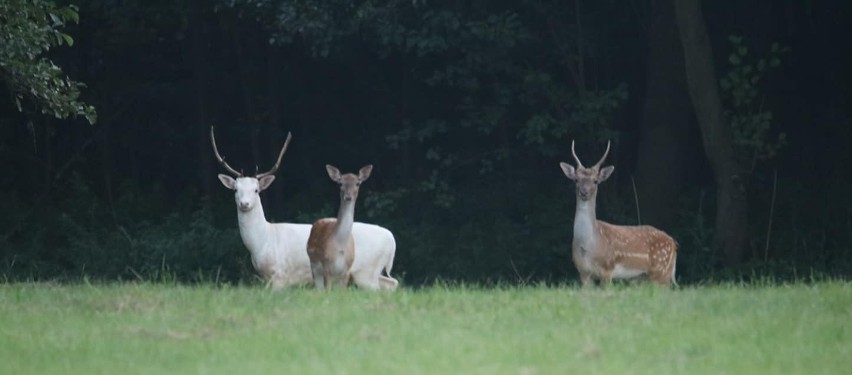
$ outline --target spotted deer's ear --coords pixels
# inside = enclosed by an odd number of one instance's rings
[[[560,162],[560,166],[567,178],[572,179],[570,180],[576,181],[577,179],[576,171],[574,167],[569,164],[564,162]]]
[[[608,179],[614,170],[614,166],[607,166],[600,170],[598,178],[598,182],[602,182]]]

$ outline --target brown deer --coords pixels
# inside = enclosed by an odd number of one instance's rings
[[[338,169],[330,165],[325,165],[330,178],[340,185],[340,206],[337,218],[323,218],[314,222],[308,239],[307,248],[314,282],[317,289],[329,289],[334,285],[346,286],[349,282],[350,272],[355,255],[355,243],[352,233],[355,206],[361,183],[368,179],[372,169],[372,165],[368,165],[360,169],[357,176],[350,173],[342,175]]]
[[[567,163],[561,161],[560,166],[566,176],[576,183],[577,202],[573,229],[572,256],[583,286],[590,286],[593,278],[607,284],[613,279],[629,279],[645,274],[654,282],[663,285],[675,284],[675,274],[677,242],[664,232],[651,226],[622,226],[610,224],[596,219],[595,205],[598,184],[605,181],[613,172],[614,166],[601,167],[610,150],[609,142],[602,158],[590,168],[585,168],[578,158],[572,140],[572,153],[577,165],[576,169]]]

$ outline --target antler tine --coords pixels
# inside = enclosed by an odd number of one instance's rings
[[[602,158],[595,164],[593,168],[599,168],[605,160],[610,150],[610,141],[608,141],[606,150]]]
[[[580,161],[575,151],[575,142],[573,139],[571,147],[572,154],[577,164],[577,167],[580,168],[585,168]]]
[[[223,157],[219,154],[215,140],[214,132],[214,128],[215,127],[211,126],[210,135],[212,146],[216,157],[219,163],[229,172],[237,177],[242,177],[242,173],[239,172],[234,169],[225,162]]]
[[[283,156],[287,149],[293,135],[289,132],[287,138],[279,154],[276,162],[272,169],[266,172],[262,173],[256,175],[257,179],[265,176],[274,174],[278,169]]]

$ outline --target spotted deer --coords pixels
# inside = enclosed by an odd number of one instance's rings
[[[221,173],[217,176],[224,186],[234,191],[240,236],[251,257],[254,268],[272,288],[276,289],[287,286],[308,284],[312,282],[312,275],[306,247],[311,228],[311,224],[283,223],[271,223],[266,220],[260,197],[260,193],[269,187],[274,180],[282,158],[291,140],[289,133],[274,166],[268,171],[252,176],[245,176],[230,166],[218,152],[213,127],[211,127],[210,138],[216,158],[225,170],[234,177]],[[386,289],[390,290],[398,288],[398,281],[390,276],[395,254],[396,246],[393,234],[387,229],[376,225],[357,222],[352,225],[352,233],[358,246],[358,256],[353,262],[351,269],[352,280],[358,287],[371,290]],[[383,270],[387,272],[387,276],[382,275]]]
[[[334,166],[326,165],[327,172],[332,181],[340,184],[340,207],[336,218],[322,218],[313,223],[307,245],[307,252],[310,262],[314,282],[317,289],[330,288],[335,285],[345,286],[349,283],[350,271],[355,255],[355,242],[352,234],[355,206],[361,184],[369,178],[373,167],[368,165],[360,169],[358,175],[349,173],[341,175],[340,171]]]
[[[583,286],[590,286],[593,278],[607,284],[613,279],[629,279],[645,274],[654,282],[663,285],[675,284],[675,273],[677,245],[676,241],[664,232],[651,226],[628,226],[614,225],[596,219],[595,205],[598,185],[608,179],[614,170],[613,166],[601,167],[610,150],[610,142],[602,158],[590,168],[585,168],[578,158],[572,140],[572,154],[577,165],[576,169],[568,163],[561,162],[560,166],[567,178],[575,182],[577,200],[573,231],[572,252],[573,261],[579,273]]]

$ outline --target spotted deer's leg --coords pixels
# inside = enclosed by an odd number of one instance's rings
[[[673,249],[667,248],[663,248],[650,258],[652,261],[649,274],[650,279],[655,283],[662,286],[667,286],[674,283],[673,278],[674,266],[676,254]]]
[[[601,272],[600,279],[600,283],[602,288],[607,288],[611,286],[612,282],[612,271],[611,269],[609,270],[605,270]]]

